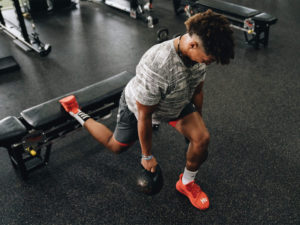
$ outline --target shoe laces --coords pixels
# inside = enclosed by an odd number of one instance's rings
[[[188,189],[190,190],[193,196],[193,197],[197,197],[199,193],[203,192],[202,191],[199,185],[196,184],[195,181],[191,181],[193,182],[188,185]]]

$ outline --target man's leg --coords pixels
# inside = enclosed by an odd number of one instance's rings
[[[120,153],[128,149],[131,145],[129,144],[123,144],[117,141],[114,136],[113,132],[111,130],[101,123],[94,120],[95,119],[89,118],[84,124],[84,126],[89,133],[100,143],[110,150],[115,153]]]
[[[114,134],[111,130],[101,123],[96,121],[86,114],[80,110],[75,96],[69,96],[64,98],[60,100],[60,102],[66,111],[78,121],[82,126],[86,128],[89,133],[100,143],[115,153],[120,153],[123,151],[128,149],[134,142],[137,138],[137,129],[135,125],[136,123],[134,116],[130,115],[130,112],[125,102],[124,96],[122,94],[119,107],[117,124],[116,129]],[[115,133],[117,135],[122,142],[118,142],[115,137]],[[128,120],[131,119],[131,121]]]
[[[207,152],[210,137],[209,133],[206,127],[202,118],[198,112],[194,112],[178,120],[175,127],[177,131],[178,131],[190,141],[187,152],[186,157],[186,168],[191,171],[197,171],[201,164],[206,160],[208,155],[208,150]]]
[[[173,126],[190,141],[186,155],[186,165],[184,173],[180,175],[180,178],[176,185],[176,189],[180,192],[188,197],[193,205],[197,208],[201,210],[206,210],[209,206],[209,201],[207,196],[195,182],[194,179],[197,173],[200,166],[206,159],[208,154],[207,150],[209,142],[209,133],[206,127],[202,118],[198,112],[194,112],[185,116],[174,123],[173,121],[171,124]]]

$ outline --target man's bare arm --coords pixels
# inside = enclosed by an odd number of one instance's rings
[[[192,99],[192,103],[195,105],[197,110],[202,117],[202,113],[203,97],[203,88],[204,82],[201,82],[196,88],[193,95]]]
[[[146,106],[138,102],[136,102],[138,111],[138,133],[141,146],[142,154],[145,156],[151,156],[152,154],[152,115],[155,110],[157,107],[157,105],[151,106]],[[154,172],[157,164],[156,160],[153,156],[153,158],[149,160],[143,160],[142,158],[142,164],[145,169]]]

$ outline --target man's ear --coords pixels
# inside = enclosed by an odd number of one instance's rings
[[[193,49],[197,48],[198,47],[198,43],[196,41],[192,40],[189,44],[189,47]]]

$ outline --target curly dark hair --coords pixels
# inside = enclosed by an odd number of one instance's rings
[[[229,64],[230,60],[234,58],[234,45],[233,32],[231,28],[230,29],[230,24],[228,20],[222,15],[215,13],[211,10],[206,10],[208,11],[202,13],[198,13],[188,19],[185,23],[186,29],[190,36],[194,34],[198,35],[202,40],[203,44],[206,54],[211,55],[215,58],[217,63],[225,64]]]

